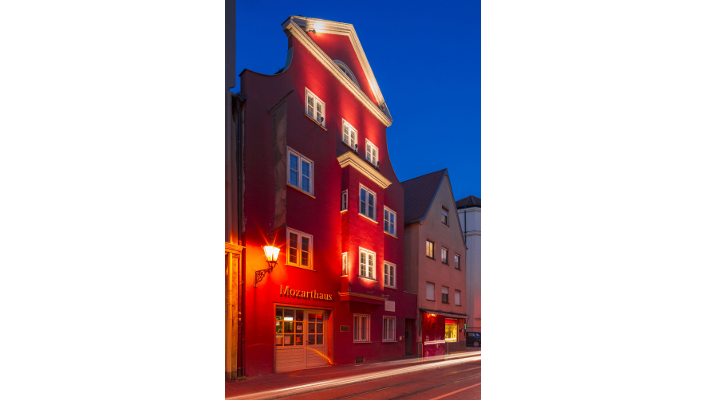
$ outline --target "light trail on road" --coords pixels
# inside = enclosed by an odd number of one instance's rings
[[[431,363],[427,363],[396,369],[356,375],[351,377],[339,378],[318,382],[252,394],[239,396],[229,397],[224,400],[250,400],[281,397],[285,395],[290,396],[307,392],[326,389],[369,381],[384,378],[432,369],[437,369],[479,360],[482,358],[480,356],[462,357],[455,357],[441,361]]]

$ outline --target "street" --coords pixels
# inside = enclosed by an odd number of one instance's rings
[[[452,365],[432,370],[426,370],[404,375],[401,375],[329,389],[312,393],[308,393],[292,396],[285,398],[292,400],[311,400],[356,399],[389,400],[393,399],[428,400],[440,399],[453,396],[457,399],[481,399],[481,359],[460,364]]]

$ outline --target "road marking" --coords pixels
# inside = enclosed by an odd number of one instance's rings
[[[471,388],[475,387],[480,385],[482,383],[478,383],[473,385],[472,385],[462,389],[450,393],[434,398],[429,400],[437,400],[454,394]]]

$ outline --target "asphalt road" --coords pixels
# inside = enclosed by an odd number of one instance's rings
[[[335,399],[376,400],[406,399],[415,400],[458,399],[466,399],[473,400],[481,398],[481,359],[460,364],[444,367],[437,369],[421,371],[409,374],[396,376],[309,393],[286,397],[291,400],[331,400]]]

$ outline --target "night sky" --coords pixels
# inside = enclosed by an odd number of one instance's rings
[[[393,118],[393,122],[387,133],[390,157],[397,176],[402,181],[442,169],[448,168],[456,201],[471,194],[482,198],[480,181],[481,161],[480,103],[481,97],[480,1],[450,1],[437,3],[425,1],[365,1],[307,2],[238,0],[236,20],[236,74],[246,69],[265,74],[273,74],[285,65],[288,41],[280,25],[292,14],[353,24]],[[239,90],[240,80],[238,76],[235,92]]]

